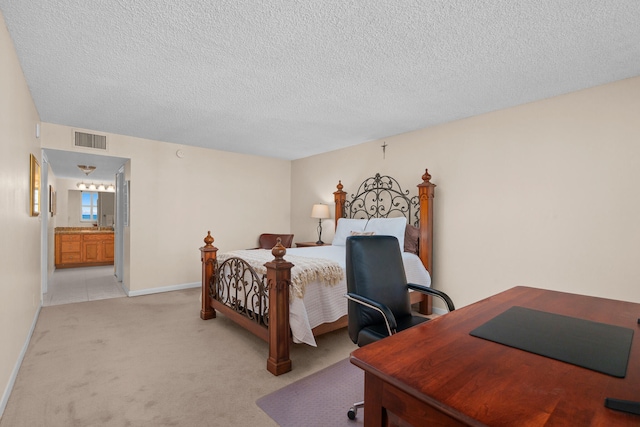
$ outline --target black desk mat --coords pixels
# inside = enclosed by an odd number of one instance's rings
[[[470,332],[474,336],[540,355],[569,363],[620,378],[625,378],[634,331],[632,329],[516,306],[514,306]]]

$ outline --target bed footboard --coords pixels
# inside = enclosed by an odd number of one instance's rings
[[[291,270],[293,264],[283,259],[287,251],[279,242],[272,250],[273,260],[264,264],[267,270],[266,277],[261,277],[241,258],[232,258],[219,265],[217,261],[217,249],[212,244],[214,240],[209,231],[204,240],[205,246],[200,248],[202,267],[202,289],[200,317],[205,320],[215,318],[217,310],[251,332],[269,343],[269,355],[267,361],[267,370],[276,376],[291,371],[290,348],[289,299],[289,286],[291,282]]]

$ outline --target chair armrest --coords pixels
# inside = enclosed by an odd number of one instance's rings
[[[417,291],[426,294],[430,295],[435,296],[443,300],[447,306],[449,312],[455,310],[454,304],[450,297],[444,292],[421,285],[409,283],[407,285],[409,289]]]
[[[382,314],[386,324],[389,335],[396,334],[397,324],[395,317],[390,309],[386,305],[354,293],[348,293],[344,295],[348,299],[357,303],[377,311]]]

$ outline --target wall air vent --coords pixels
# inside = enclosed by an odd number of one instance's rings
[[[105,150],[107,149],[106,140],[106,136],[102,135],[98,135],[80,132],[75,132],[75,147],[81,147]]]

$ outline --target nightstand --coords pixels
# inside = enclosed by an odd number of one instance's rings
[[[299,242],[295,243],[296,247],[301,248],[307,247],[322,246],[329,246],[332,244],[328,243],[324,243],[319,245],[314,242]]]

